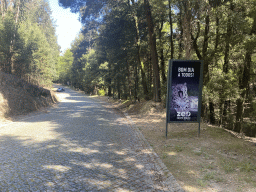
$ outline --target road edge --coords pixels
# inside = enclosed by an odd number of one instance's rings
[[[150,145],[149,143],[141,132],[131,118],[128,113],[124,112],[117,108],[112,107],[114,108],[110,108],[118,113],[118,115],[124,116],[128,121],[133,130],[134,130],[139,138],[143,141],[145,145],[150,151],[149,155],[152,159],[156,161],[160,169],[164,174],[164,177],[167,179],[163,182],[162,182],[164,186],[170,187],[171,185],[171,190],[175,192],[185,192],[179,184],[175,178],[165,165],[161,159]],[[91,99],[97,102],[103,106],[101,107],[107,108],[101,103],[104,103],[108,105],[111,105],[111,103],[106,102],[96,97],[95,98],[88,96]]]

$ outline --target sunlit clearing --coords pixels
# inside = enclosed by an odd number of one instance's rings
[[[171,156],[174,156],[178,154],[175,152],[168,152],[167,154]]]
[[[106,163],[95,163],[95,166],[108,169],[108,168],[112,168],[113,166],[113,165]]]
[[[46,122],[37,122],[37,126],[35,127],[33,123],[20,123],[20,126],[18,127],[14,127],[11,133],[9,129],[1,129],[0,132],[1,136],[8,136],[17,137],[21,140],[23,140],[23,144],[26,145],[35,144],[35,142],[43,142],[56,139],[56,138],[60,136],[61,134],[58,133],[53,130],[57,127],[53,126],[52,122],[44,121]],[[21,126],[22,124],[22,128]]]
[[[52,148],[59,147],[57,145],[47,145],[46,148]]]
[[[149,170],[145,170],[145,173],[148,175],[154,175],[155,173],[155,171]]]
[[[71,163],[76,165],[83,166],[89,169],[97,168],[101,167],[100,168],[108,169],[113,168],[113,165],[108,163],[88,163],[81,161],[76,161],[72,160]]]
[[[145,168],[144,167],[144,166],[140,164],[136,164],[135,166],[139,169]]]
[[[124,169],[118,169],[118,171],[121,175],[122,174],[126,173],[126,170]]]
[[[89,169],[92,169],[94,166],[90,163],[86,163],[84,162],[71,160],[70,162],[75,165],[83,166]]]
[[[151,122],[157,123],[163,121],[160,119],[158,120],[154,119],[156,120],[151,120]]]
[[[98,153],[99,151],[98,150],[94,150],[89,148],[85,148],[77,147],[78,148],[72,148],[67,150],[70,152],[74,152],[88,154],[94,153]]]
[[[127,159],[123,159],[126,161],[137,161],[133,158],[125,158]]]
[[[66,172],[71,169],[71,167],[59,165],[44,165],[43,168],[48,169],[49,169],[61,172]]]
[[[52,182],[47,182],[46,185],[50,187],[53,187],[54,185],[54,183]]]
[[[96,146],[102,146],[102,145],[101,141],[98,141],[91,143]]]
[[[80,101],[67,99],[63,99],[62,102],[67,103],[81,103],[81,102],[85,103],[87,101]]]
[[[151,154],[152,152],[146,149],[140,151],[147,154]]]
[[[128,153],[120,151],[115,151],[116,154],[121,155],[126,155]]]
[[[87,108],[85,109],[92,108],[96,108],[93,106],[79,106],[80,109],[84,109]]]
[[[84,98],[84,96],[73,96],[72,94],[71,98]]]
[[[120,192],[128,192],[130,191],[125,189],[119,188],[115,191]]]
[[[102,181],[94,179],[88,179],[87,182],[89,182],[89,183],[94,185],[97,186],[109,187],[112,183],[108,180],[106,181]]]
[[[112,144],[107,144],[107,146],[113,146],[117,144],[110,143]]]
[[[81,112],[78,112],[70,114],[70,117],[74,118],[77,117],[82,117],[82,113]]]
[[[199,189],[198,188],[186,185],[185,184],[184,189],[185,191],[192,192],[199,191]]]
[[[97,118],[98,121],[110,121],[104,118]]]

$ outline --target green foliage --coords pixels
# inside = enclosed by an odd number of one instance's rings
[[[253,100],[251,104],[252,111],[251,114],[251,118],[253,118],[253,120],[256,120],[256,100]]]
[[[244,122],[243,125],[243,130],[242,128],[243,133],[247,136],[256,137],[256,127],[255,120],[255,116],[251,116],[251,122]]]
[[[64,54],[63,56],[59,56],[57,66],[57,73],[58,79],[56,79],[64,84],[65,84],[69,81],[70,83],[72,80],[72,75],[71,77],[72,70],[71,72],[73,61],[74,59],[73,54],[70,49],[67,49]]]
[[[98,95],[103,96],[105,96],[105,90],[104,89],[100,89],[99,91],[98,89]]]
[[[211,1],[172,1],[166,0],[160,1],[156,0],[142,1],[121,1],[117,4],[112,0],[106,1],[100,0],[95,3],[90,0],[85,0],[82,4],[79,0],[71,1],[58,0],[65,7],[69,7],[75,12],[80,12],[81,20],[86,27],[72,45],[73,60],[71,69],[63,72],[68,74],[60,75],[60,79],[70,79],[75,87],[82,89],[87,92],[95,92],[100,89],[105,89],[107,94],[130,99],[143,98],[152,99],[156,96],[155,88],[156,83],[155,74],[158,70],[153,67],[153,58],[150,47],[156,43],[159,72],[161,79],[161,92],[165,103],[167,87],[166,81],[167,71],[167,64],[169,59],[182,59],[187,58],[195,60],[203,60],[204,64],[203,76],[204,80],[203,91],[203,102],[205,106],[205,118],[217,119],[220,124],[228,125],[232,130],[238,118],[242,120],[247,114],[237,112],[239,98],[244,106],[245,96],[249,86],[255,79],[251,78],[256,69],[255,51],[256,47],[256,6],[255,1],[246,0],[230,1],[219,1],[215,3]],[[152,39],[149,34],[145,2],[149,2],[151,9],[152,19],[154,27],[154,38]],[[254,103],[252,103],[252,111],[251,116],[256,116]],[[195,95],[197,94],[188,88],[188,95]],[[173,29],[171,38],[171,25]]]
[[[223,72],[221,69],[215,68],[211,71],[211,78],[208,84],[207,85],[207,89],[210,90],[211,90],[212,94],[209,94],[209,97],[215,102],[219,102],[218,99],[224,100],[231,99],[232,101],[236,101],[239,97],[240,90],[239,89],[238,84],[238,80],[236,77],[235,73],[231,70],[229,70],[227,74],[223,73]],[[221,93],[221,97],[216,97],[216,93]]]
[[[57,62],[57,58],[59,54],[59,47],[57,44],[57,40],[53,23],[51,19],[51,12],[48,4],[43,0],[37,0],[35,1],[14,1],[1,9],[0,30],[0,68],[7,73],[11,73],[31,82],[38,85],[45,86],[51,85],[52,81],[56,74],[55,66]]]

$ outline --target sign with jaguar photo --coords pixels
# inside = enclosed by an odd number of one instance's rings
[[[202,89],[202,79],[203,61],[195,61],[187,60],[189,61],[175,60],[171,60],[169,64],[168,90],[167,107],[167,113],[168,117],[167,122],[199,122],[200,120],[201,103]]]

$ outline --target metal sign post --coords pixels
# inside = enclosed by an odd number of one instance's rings
[[[191,123],[198,122],[199,124],[198,132],[198,136],[200,136],[200,130],[201,108],[202,97],[203,75],[203,61],[197,60],[169,60],[168,81],[167,87],[166,114],[166,139],[168,134],[168,123]]]

